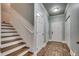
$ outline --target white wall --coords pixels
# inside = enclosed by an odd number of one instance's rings
[[[65,20],[65,40],[70,47],[70,16],[67,20],[66,22]]]
[[[55,30],[59,30],[60,29],[61,31],[60,35],[58,37],[62,36],[61,37],[61,41],[64,41],[65,37],[64,39],[65,34],[64,30],[65,32],[65,27],[64,29],[65,25],[65,22],[64,24],[65,20],[65,15],[64,14],[60,14],[62,15],[50,16],[50,21],[49,19],[50,23],[50,40],[52,40],[52,24],[56,24],[54,23],[60,24],[56,26],[61,26],[61,28],[57,29]],[[58,40],[59,42],[59,39]]]
[[[32,3],[12,3],[11,6],[13,8],[19,13],[26,19],[33,25],[34,25],[34,4]]]
[[[31,47],[33,42],[33,32],[34,28],[32,26],[29,22],[25,20],[26,19],[22,17],[18,12],[11,8],[9,11],[10,12],[12,13],[10,13],[12,17],[11,18],[10,22],[14,27],[23,39],[26,43],[26,46]]]
[[[76,3],[73,4],[69,4],[66,9],[66,19],[68,15],[69,16],[70,14],[70,48],[74,51],[72,52],[76,53],[76,55],[79,55],[79,44],[75,43],[78,41],[79,41],[79,4],[74,4]]]
[[[9,23],[11,23],[12,24],[18,33],[26,44],[27,47],[30,47],[30,51],[32,49],[32,46],[33,46],[33,39],[34,39],[34,34],[33,33],[34,32],[34,28],[33,25],[31,24],[31,21],[34,23],[34,20],[33,20],[34,18],[32,18],[34,14],[32,9],[33,9],[33,5],[32,4],[15,4],[15,5],[13,4],[13,6],[11,5],[9,9],[6,10],[6,9],[8,6],[5,8],[6,4],[5,5],[3,4],[4,8],[5,11],[7,12],[5,14],[9,14],[10,15],[10,20],[9,20]],[[14,8],[13,6],[15,6]],[[28,16],[29,14],[30,16]],[[26,18],[24,16],[26,16]],[[28,21],[31,20],[31,21]],[[24,13],[24,12],[26,12]],[[32,17],[31,16],[32,15]],[[32,9],[31,8],[32,8]],[[22,10],[23,9],[23,10]],[[29,9],[30,9],[30,10]],[[32,12],[31,11],[32,11]],[[32,18],[32,19],[31,18]]]
[[[32,45],[33,42],[34,34],[33,35],[34,30],[33,25],[28,21],[26,20],[28,19],[26,19],[19,13],[14,9],[10,7],[7,11],[6,13],[10,15],[11,15],[9,22],[13,25],[16,30],[21,37],[22,39],[23,37],[23,40],[26,44],[27,48],[28,47],[32,47],[33,43]],[[32,48],[29,49],[31,50]]]
[[[1,48],[1,2],[0,4],[0,50]],[[1,49],[0,51],[0,56],[1,54]]]
[[[35,11],[34,9],[35,14],[34,12],[35,16],[34,14],[35,19],[34,23],[35,27],[34,25],[35,29],[34,27],[34,33],[35,43],[36,49],[37,50],[41,49],[44,44],[49,40],[49,27],[48,18],[48,14],[46,10],[42,4],[38,3],[39,4],[35,4],[35,9],[34,7]],[[39,19],[40,23],[43,19],[42,25],[43,23],[44,25],[43,24],[44,29],[44,33],[43,36],[44,34],[44,39],[37,40],[39,39],[36,39],[41,37],[39,35],[39,37],[36,35],[40,33],[38,31],[37,33],[38,27],[40,31],[42,27],[43,26],[37,27],[38,26],[37,23],[38,17],[37,19],[37,14],[38,12],[41,16],[40,17],[42,20],[40,21]],[[39,48],[36,47],[40,46],[39,47]],[[35,42],[40,42],[38,43]],[[40,24],[39,23],[39,25],[40,25]]]
[[[10,3],[2,3],[1,6],[1,11],[2,9],[1,13],[2,21],[6,21],[4,22],[9,23],[10,19],[11,21],[10,16],[11,16],[9,12],[8,11],[10,8]]]

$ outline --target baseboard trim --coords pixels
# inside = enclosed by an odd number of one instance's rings
[[[68,46],[69,47],[71,56],[76,56],[76,54],[71,48],[67,42],[66,43]]]
[[[66,43],[68,46],[70,50],[70,54],[71,54],[71,56],[75,56],[76,55],[74,51],[70,47],[69,44],[66,41],[57,41],[58,42]],[[49,40],[49,41],[53,41],[53,40]],[[55,41],[55,40],[54,41]]]
[[[47,42],[45,43],[44,43],[42,47],[38,50],[35,52],[34,52],[33,56],[37,56],[37,54],[42,48],[46,46]],[[64,41],[56,41],[58,42],[67,43]],[[54,40],[50,40],[48,41],[52,41]]]
[[[70,50],[70,52],[71,56],[75,56],[76,54],[75,53],[71,48],[67,42],[66,41],[63,43],[66,43]]]
[[[37,54],[42,48],[46,46],[47,42],[45,43],[44,43],[42,47],[35,52],[34,52],[33,56],[37,56]]]
[[[72,49],[70,49],[70,52],[71,56],[76,56],[75,51],[74,53]]]
[[[66,41],[57,41],[55,42],[59,42],[66,43]],[[56,40],[48,40],[50,41],[54,41]]]
[[[75,56],[76,55],[74,51],[70,48],[69,44],[65,41],[56,41],[59,42],[66,43],[68,46],[69,47],[71,56]],[[38,50],[33,54],[33,56],[37,56],[37,54],[42,48],[46,46],[47,43],[48,42],[44,43],[44,45]],[[48,41],[52,41],[54,40],[50,40]]]

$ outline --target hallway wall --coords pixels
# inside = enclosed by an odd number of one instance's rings
[[[21,37],[24,41],[25,43],[26,41],[26,46],[29,47],[31,47],[33,42],[34,35],[33,31],[34,33],[34,26],[33,28],[34,18],[34,7],[33,9],[34,5],[32,4],[26,4],[28,3],[23,4],[25,3],[21,4],[22,3],[12,4],[13,5],[5,3],[3,4],[2,5],[2,12],[3,10],[2,14],[4,21],[5,19],[7,23],[8,20],[9,24],[10,22],[12,26],[13,24],[13,26]],[[10,19],[9,17],[10,14]],[[11,7],[11,8],[10,9],[10,7]],[[25,17],[26,17],[26,18],[25,19]],[[30,49],[31,51],[31,48]]]
[[[32,3],[12,3],[11,6],[13,8],[19,13],[27,20],[33,25],[34,25],[34,4]]]
[[[38,50],[41,49],[44,44],[49,40],[49,22],[48,22],[48,14],[45,8],[44,7],[41,3],[35,4],[35,10],[34,10],[35,13],[34,13],[35,15],[34,16],[35,16],[35,21],[34,21],[35,26],[34,26],[34,38],[35,38],[35,41],[36,41],[34,44],[35,44],[36,50]],[[39,14],[37,15],[37,14]],[[43,27],[45,27],[43,28]],[[36,42],[38,42],[36,43]],[[42,25],[42,26],[41,25]]]
[[[26,46],[31,47],[33,42],[33,37],[34,33],[33,35],[34,30],[33,26],[23,17],[15,10],[12,8],[8,11],[11,12],[11,18],[10,22],[12,26],[13,24],[13,26],[21,37],[24,41],[25,43],[26,41]]]
[[[1,48],[1,2],[0,4],[0,50]],[[0,51],[0,57],[1,55],[1,49]]]
[[[61,41],[64,41],[65,39],[65,15],[63,14],[60,15],[52,16],[49,17],[50,21],[49,19],[50,23],[50,34],[49,32],[50,36],[50,41],[52,38],[52,28],[51,27],[53,23],[57,23],[57,22],[61,25],[62,29],[60,27],[61,31],[61,35],[60,33],[61,39]],[[58,24],[57,26],[59,26]],[[57,30],[58,30],[58,29],[57,28]],[[59,39],[58,40],[59,42]]]
[[[79,55],[79,44],[77,44],[77,41],[79,41],[79,4],[75,3],[77,4],[73,3],[75,4],[68,4],[67,8],[66,9],[66,19],[70,14],[70,46],[73,52],[77,55]]]
[[[0,22],[1,20],[1,2],[0,4]]]
[[[10,20],[11,16],[9,11],[8,11],[10,8],[10,3],[1,3],[1,11],[2,9],[1,14],[2,20],[8,23],[9,23],[9,22],[11,19]]]

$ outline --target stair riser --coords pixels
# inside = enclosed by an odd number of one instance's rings
[[[7,22],[3,21],[2,24],[11,24],[9,23],[5,23]]]
[[[14,27],[5,26],[1,26],[1,28],[12,28]]]
[[[7,36],[5,37],[17,35],[19,34],[15,33],[2,33],[1,36],[3,37]]]
[[[8,32],[0,32],[3,33],[18,33],[15,31],[10,31]]]
[[[17,41],[16,41],[4,44],[1,45],[1,48],[3,48],[16,44],[23,42],[23,40],[19,40]]]
[[[17,40],[12,40],[6,41],[2,41],[1,44],[4,44],[16,41],[21,40],[23,39],[20,38],[15,39]]]
[[[19,36],[14,36],[16,37],[12,37],[2,38],[1,41],[6,41],[15,40],[21,37]]]
[[[1,32],[7,32],[16,31],[14,30],[10,30],[12,29],[8,30],[2,29]]]
[[[14,32],[16,30],[3,30],[5,29],[1,30],[1,32]]]
[[[20,54],[17,56],[22,56],[26,54],[29,50],[29,49]]]
[[[14,26],[8,25],[1,25],[1,26],[12,27]]]
[[[24,47],[26,45],[22,45],[22,46],[17,47],[11,50],[7,51],[1,54],[3,55],[7,55],[11,53],[20,49]]]
[[[1,30],[16,30],[13,28],[1,28]]]
[[[24,44],[26,43],[22,42],[17,44],[16,44],[6,47],[1,49],[1,53],[6,52],[4,51],[8,51],[15,48]]]
[[[3,33],[0,35],[4,36],[15,35],[17,35],[17,33]]]
[[[12,35],[10,36],[1,36],[1,38],[13,37],[18,36],[20,35]]]

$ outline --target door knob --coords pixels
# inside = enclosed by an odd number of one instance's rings
[[[53,32],[52,33],[53,35]]]

